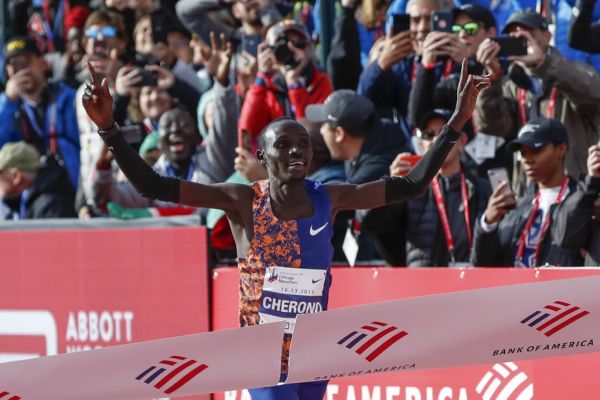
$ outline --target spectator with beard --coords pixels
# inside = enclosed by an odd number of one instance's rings
[[[256,150],[258,137],[263,128],[270,122],[282,116],[289,116],[298,119],[304,118],[305,109],[308,104],[322,103],[332,91],[332,87],[328,75],[319,71],[314,61],[314,51],[305,28],[291,20],[286,20],[278,23],[269,29],[266,36],[266,41],[259,45],[258,66],[258,72],[255,83],[251,85],[245,97],[240,116],[238,128],[241,133],[249,133],[252,139],[252,150]]]
[[[73,188],[77,188],[80,165],[80,145],[75,108],[75,90],[62,82],[48,83],[46,76],[48,66],[35,43],[29,37],[16,37],[7,42],[4,49],[4,58],[8,79],[5,90],[0,96],[0,119],[4,127],[0,131],[0,147],[8,142],[25,141],[35,146],[40,153],[54,160],[55,167],[66,170]]]

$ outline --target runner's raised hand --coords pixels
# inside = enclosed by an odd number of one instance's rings
[[[92,65],[88,61],[88,69],[90,73],[91,83],[88,81],[85,82],[86,88],[82,100],[83,106],[91,120],[102,130],[106,130],[112,127],[114,123],[112,112],[112,106],[113,100],[109,88],[109,82],[108,78],[104,78],[101,83]]]

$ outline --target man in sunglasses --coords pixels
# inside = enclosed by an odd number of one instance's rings
[[[363,222],[363,228],[376,234],[380,241],[385,259],[392,265],[405,265],[411,267],[457,267],[466,265],[470,259],[473,232],[477,219],[485,210],[491,190],[488,182],[473,175],[464,169],[460,160],[468,136],[463,132],[448,155],[435,179],[424,194],[407,202],[390,205],[371,211]],[[452,111],[444,109],[434,109],[423,116],[418,125],[417,135],[425,152],[429,151],[440,133],[440,129],[452,117]],[[389,167],[390,176],[404,176],[414,167],[414,156],[408,153],[399,153]],[[406,261],[399,259],[405,251]],[[405,237],[406,243],[399,239]]]
[[[78,77],[80,82],[84,82],[90,75],[86,66],[89,61],[102,78],[109,78],[116,83],[118,70],[123,66],[122,58],[127,45],[127,39],[123,17],[119,14],[106,10],[98,10],[89,15],[83,27],[83,39],[82,43],[85,53],[81,63],[81,73]],[[80,136],[81,150],[80,154],[81,166],[80,170],[81,184],[79,188],[77,210],[90,211],[93,197],[92,184],[92,175],[99,157],[102,145],[96,134],[97,128],[87,116],[83,108],[81,101],[86,86],[82,83],[78,89],[76,97],[77,119]]]
[[[264,127],[273,120],[283,116],[288,116],[298,119],[304,118],[306,105],[323,103],[333,90],[328,75],[319,71],[314,62],[314,50],[305,27],[291,20],[284,20],[274,25],[267,31],[266,40],[258,46],[258,71],[256,79],[246,94],[239,118],[238,129],[242,132],[249,132],[253,140],[253,147],[256,148],[258,136]]]
[[[500,46],[495,41],[487,40],[482,43],[477,55],[478,59],[495,78],[492,88],[483,95],[478,103],[476,117],[478,126],[486,133],[514,140],[519,129],[532,119],[541,116],[558,119],[567,127],[570,145],[565,160],[565,166],[569,175],[579,178],[587,172],[586,160],[588,148],[600,139],[600,77],[591,65],[565,59],[550,43],[552,37],[546,18],[530,9],[526,9],[512,14],[502,32],[525,41],[527,49],[525,55],[511,56],[507,58],[512,62],[504,76],[499,65]],[[512,185],[519,194],[523,193],[527,179],[515,157]]]
[[[415,83],[410,95],[409,110],[409,118],[416,123],[426,114],[435,108],[450,109],[456,101],[456,89],[458,82],[458,77],[453,71],[452,65],[456,62],[456,57],[464,57],[469,59],[469,72],[476,74],[482,74],[485,68],[475,60],[475,56],[478,48],[485,39],[496,36],[496,21],[494,16],[487,8],[474,4],[466,4],[452,11],[453,21],[447,32],[433,31],[426,38],[423,47],[423,56],[417,68]],[[500,147],[503,143],[498,139],[482,134],[477,134],[479,130],[472,120],[463,128],[469,139],[462,156],[463,166],[473,174],[487,179],[487,169],[500,166],[511,166],[511,157]],[[440,64],[444,66],[446,71],[441,80],[437,81],[435,70]]]

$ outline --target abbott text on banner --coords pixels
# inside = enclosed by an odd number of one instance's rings
[[[148,399],[201,394],[231,389],[276,385],[279,379],[280,369],[281,344],[284,330],[284,322],[244,328],[183,336],[118,346],[108,348],[0,364],[0,395],[5,391],[21,399],[68,400],[103,400]]]
[[[442,368],[561,356],[599,351],[600,335],[600,298],[597,294],[600,277],[580,278],[482,289],[429,296],[334,310],[324,313],[301,315],[297,321],[291,349],[288,383],[357,376],[375,373],[408,371],[431,368]]]

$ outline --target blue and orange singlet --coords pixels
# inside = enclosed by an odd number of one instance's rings
[[[271,207],[268,181],[253,182],[254,197],[252,209],[254,228],[253,238],[246,258],[237,259],[240,272],[240,325],[245,326],[282,320],[286,321],[286,331],[282,364],[282,374],[287,373],[287,361],[289,354],[290,341],[296,315],[326,310],[331,277],[330,272],[333,250],[331,241],[333,230],[331,217],[332,207],[326,188],[317,182],[305,180],[304,184],[306,192],[312,201],[314,213],[311,217],[294,220],[280,220],[274,215]]]

